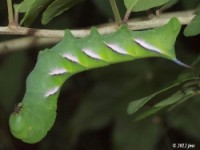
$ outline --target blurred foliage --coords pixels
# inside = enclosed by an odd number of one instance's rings
[[[197,14],[192,20],[190,24],[185,28],[184,33],[185,36],[192,36],[200,34],[200,9]]]
[[[186,143],[195,144],[197,150],[200,149],[200,121],[199,117],[200,111],[200,85],[199,81],[200,75],[200,59],[199,54],[200,50],[199,35],[194,37],[186,38],[181,33],[177,40],[176,51],[180,60],[192,65],[193,69],[187,69],[167,60],[156,58],[138,60],[121,64],[117,64],[104,68],[96,69],[78,74],[69,79],[62,89],[58,104],[58,114],[56,123],[52,129],[44,139],[37,144],[31,145],[26,144],[16,139],[10,134],[8,124],[8,118],[14,107],[20,101],[24,93],[26,77],[35,64],[38,50],[34,49],[27,51],[0,55],[0,149],[17,150],[25,150],[29,149],[40,150],[62,149],[77,150],[172,150],[172,143]],[[64,13],[56,17],[47,26],[41,26],[40,20],[43,12],[39,12],[32,26],[44,28],[61,28],[71,27],[75,28],[89,26],[105,22],[113,18],[109,4],[106,0],[89,0],[83,2]],[[169,11],[176,11],[176,10],[196,8],[199,0],[187,1],[189,0],[181,0],[173,5]],[[149,98],[145,104],[132,115],[127,115],[127,108],[130,102],[137,100],[141,101],[145,97]],[[0,1],[0,8],[1,26],[6,24],[7,20],[6,11],[6,2]],[[125,11],[125,7],[119,0],[121,16]],[[1,41],[11,38],[16,38],[16,36],[5,36],[1,35]],[[21,1],[13,0],[15,4]],[[138,116],[141,120],[135,121]],[[160,109],[154,109],[157,105]],[[164,91],[158,92],[163,89]]]
[[[26,26],[30,26],[37,18],[40,13],[44,11],[42,19],[42,23],[45,24],[47,24],[51,19],[72,7],[77,4],[81,2],[83,0],[53,0],[43,0],[45,1],[37,0],[25,0],[19,4],[15,4],[15,11],[22,13],[26,13],[20,23]]]
[[[48,7],[43,14],[42,21],[43,24],[46,24],[55,17],[59,15],[65,11],[69,9],[75,5],[81,2],[82,1],[84,0],[72,0],[74,1],[70,0],[56,0],[52,2]]]
[[[150,9],[154,7],[157,7],[162,5],[168,2],[170,0],[149,0],[148,4],[146,1],[147,0],[124,0],[125,5],[128,10],[131,10],[135,12],[140,11],[142,11]]]

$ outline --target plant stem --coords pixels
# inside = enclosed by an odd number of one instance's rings
[[[110,1],[110,5],[111,5],[114,16],[116,22],[119,26],[122,22],[121,17],[120,18],[119,9],[118,11],[117,5],[115,0],[108,0]]]
[[[12,25],[16,24],[15,23],[13,13],[12,0],[7,0],[8,16],[9,26]]]
[[[130,9],[129,11],[128,9],[124,17],[123,22],[123,23],[127,23],[130,15],[131,13]]]

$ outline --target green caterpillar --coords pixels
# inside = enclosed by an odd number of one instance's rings
[[[152,57],[162,57],[173,61],[183,66],[189,67],[176,59],[174,49],[174,44],[181,27],[180,23],[176,18],[172,18],[167,24],[161,27],[150,30],[142,31],[130,31],[124,24],[114,33],[107,35],[100,35],[95,28],[92,28],[91,33],[88,37],[80,39],[75,38],[69,31],[66,31],[63,40],[51,49],[47,49],[39,53],[38,60],[35,67],[28,77],[26,83],[26,92],[23,101],[19,103],[10,117],[9,123],[12,134],[23,141],[29,143],[35,143],[41,140],[47,133],[54,124],[56,116],[57,100],[62,84],[71,76],[79,72],[90,69],[109,65],[115,63],[123,62],[141,58]]]

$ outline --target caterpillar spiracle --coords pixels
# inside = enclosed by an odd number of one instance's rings
[[[96,29],[92,28],[89,36],[79,39],[75,38],[68,30],[65,31],[65,35],[62,41],[50,49],[46,49],[40,52],[38,58],[37,62],[33,70],[28,77],[26,83],[26,92],[22,102],[18,104],[15,110],[11,115],[9,121],[11,132],[16,138],[28,143],[35,143],[40,141],[52,127],[55,121],[56,116],[57,102],[58,97],[61,87],[67,78],[79,72],[93,68],[102,67],[115,63],[129,61],[141,58],[152,57],[162,57],[173,61],[183,66],[188,67],[188,66],[182,63],[175,57],[174,46],[176,39],[181,27],[181,25],[176,18],[172,18],[168,23],[163,26],[153,29],[141,31],[130,31],[124,24],[114,33],[106,35],[100,35]]]

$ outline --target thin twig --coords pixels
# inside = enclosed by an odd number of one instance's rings
[[[12,0],[7,0],[7,3],[8,15],[9,26],[15,25],[15,23],[13,11]]]
[[[130,15],[131,13],[131,11],[129,10],[127,10],[123,20],[123,23],[127,23]]]
[[[115,0],[108,0],[110,1],[110,5],[111,5],[114,16],[115,20],[118,25],[120,25],[122,22],[118,8]]]

